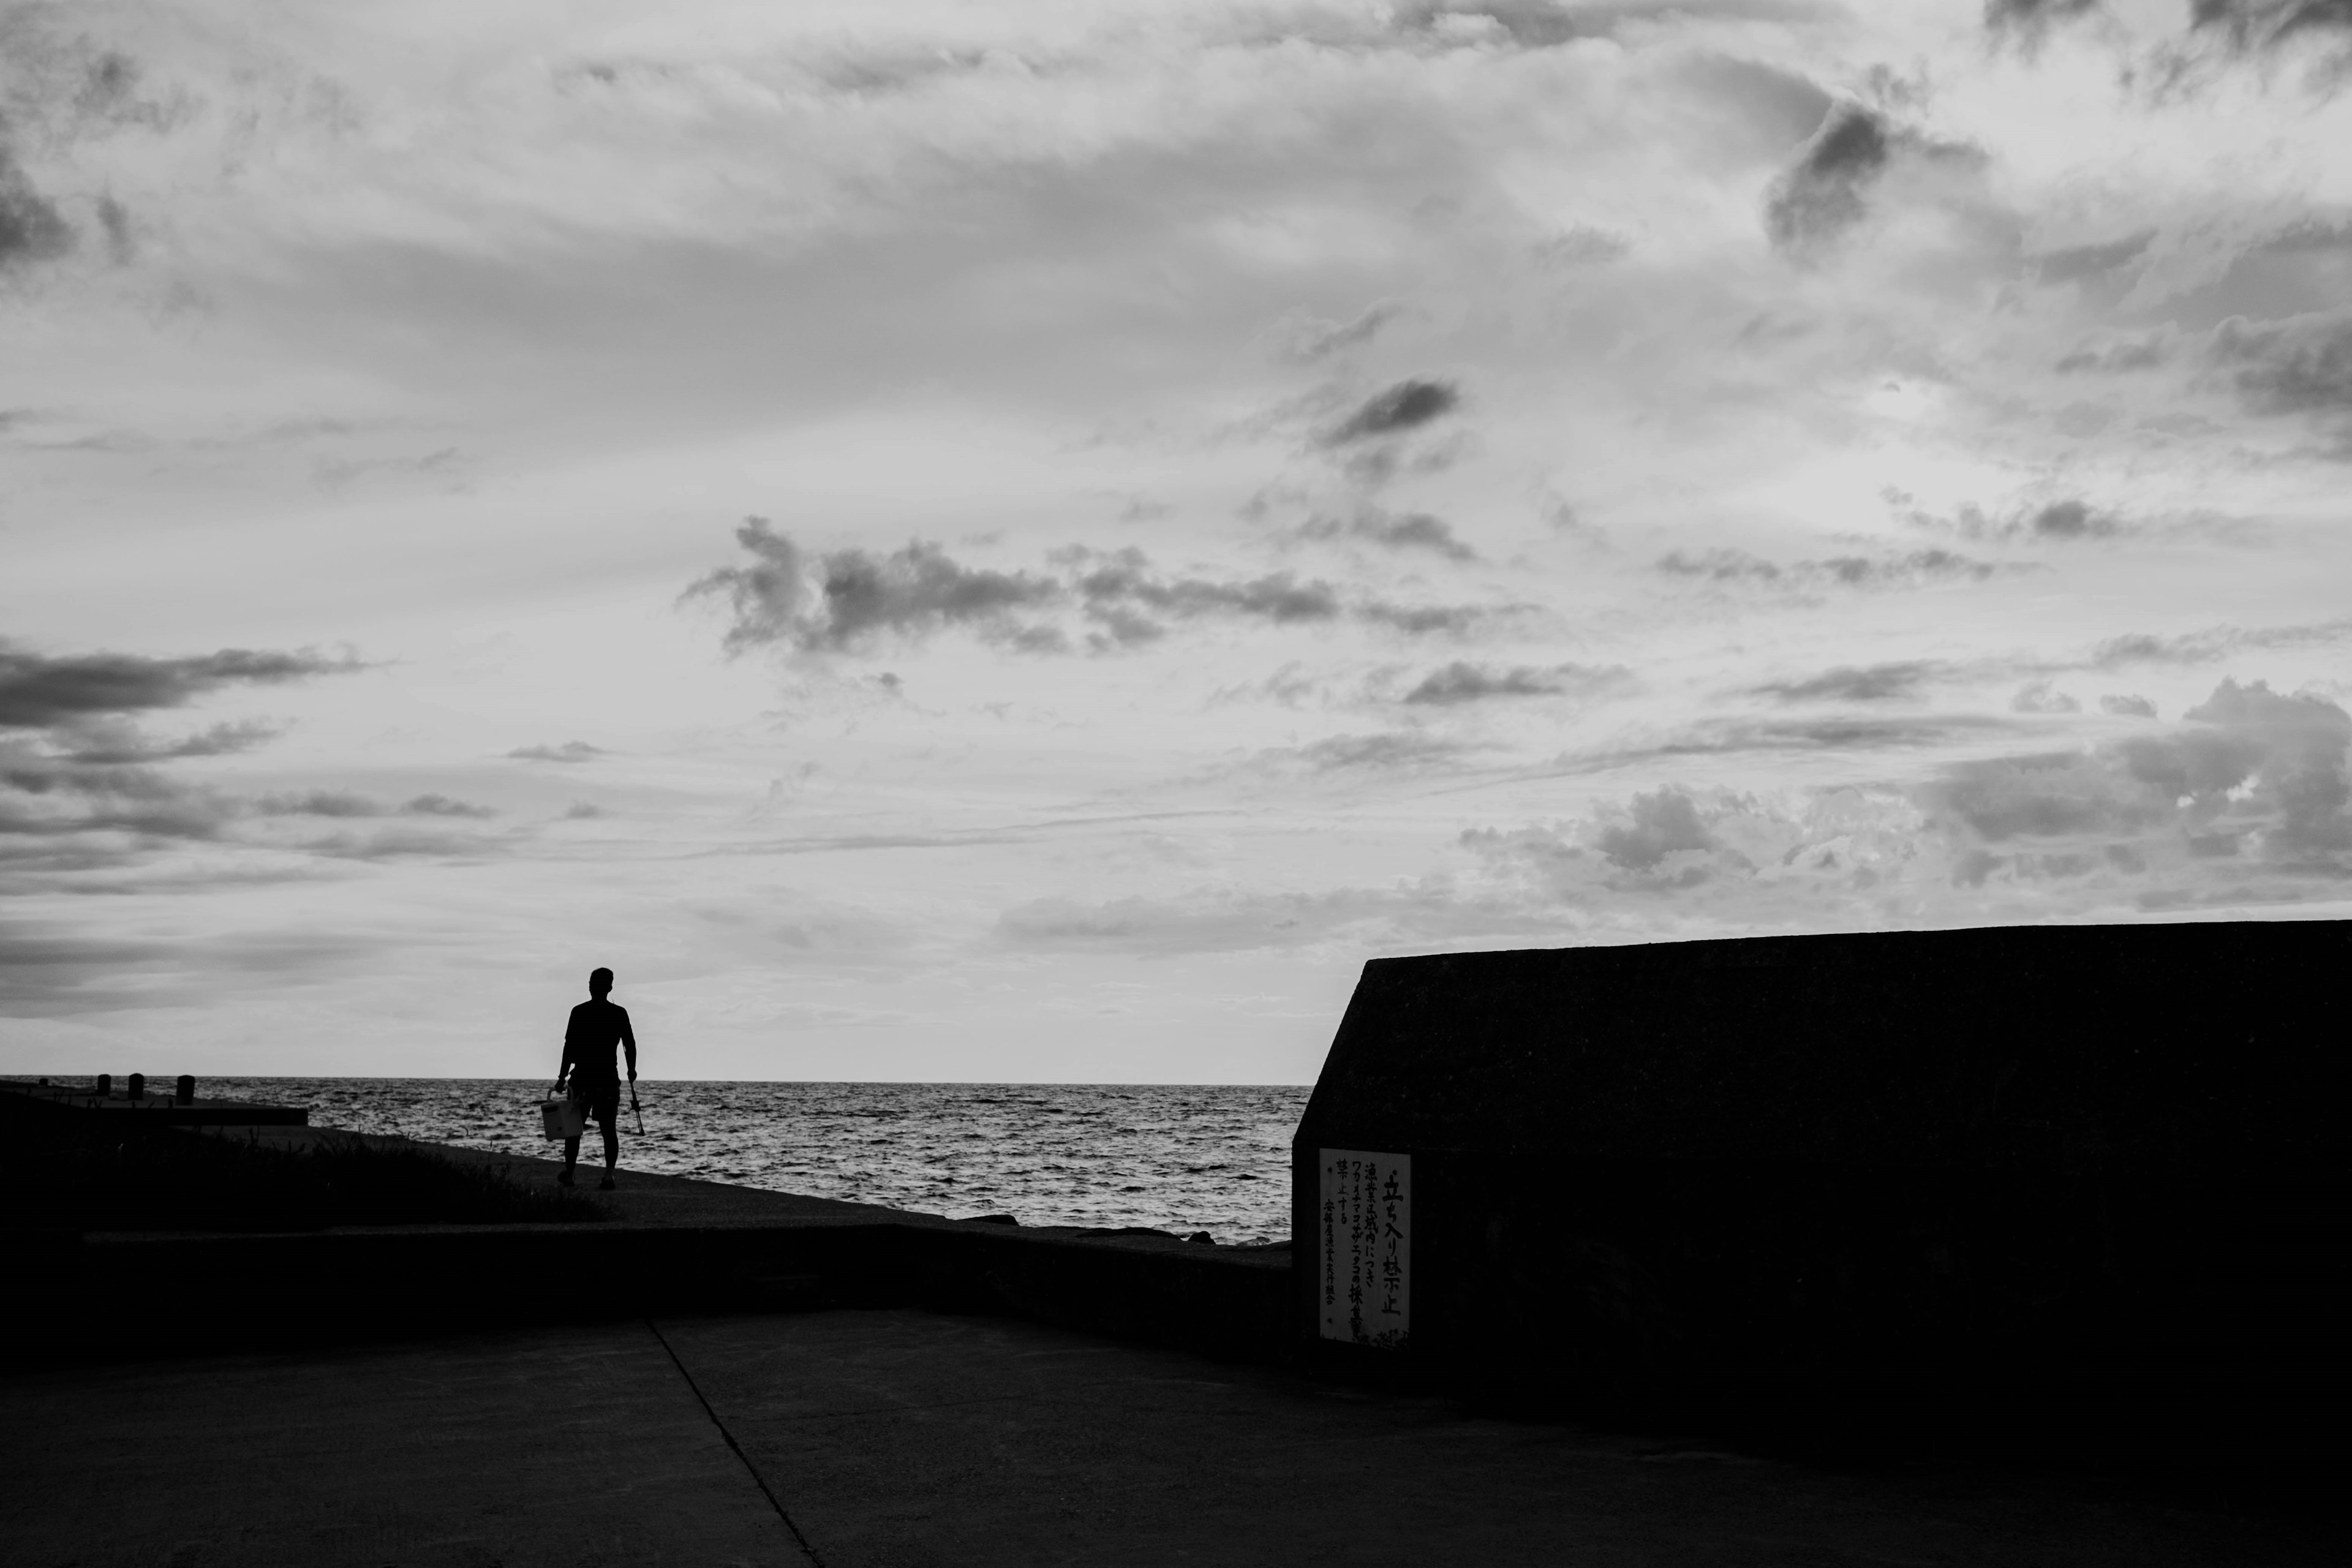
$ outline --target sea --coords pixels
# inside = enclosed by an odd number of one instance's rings
[[[643,1131],[624,1100],[622,1167],[958,1217],[1009,1214],[1024,1226],[1143,1226],[1244,1246],[1289,1236],[1289,1142],[1310,1091],[1309,1086],[948,1084],[639,1080]],[[200,1080],[200,1096],[308,1107],[312,1125],[393,1134],[517,1155],[548,1156],[538,1109],[546,1080],[209,1077]],[[593,1125],[583,1162],[597,1157]]]

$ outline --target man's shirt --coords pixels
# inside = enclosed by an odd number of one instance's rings
[[[635,1068],[635,1045],[626,1009],[600,998],[577,1004],[571,1013],[564,1038],[563,1060],[576,1079],[591,1082],[617,1082],[620,1077],[615,1062],[614,1048],[625,1045],[630,1068]]]

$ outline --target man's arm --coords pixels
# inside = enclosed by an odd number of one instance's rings
[[[560,1092],[576,1063],[572,1021],[568,1019],[555,1087]]]
[[[637,1049],[631,1024],[625,1009],[617,1009],[620,1013],[620,1034],[627,1066],[627,1078],[633,1082],[637,1079]]]

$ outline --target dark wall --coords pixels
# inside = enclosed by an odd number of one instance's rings
[[[2046,1379],[2295,1376],[2334,1309],[2315,1262],[2344,1239],[2341,1116],[2332,1080],[2352,922],[2277,922],[1878,933],[1431,956],[1367,963],[1297,1136],[1297,1245],[1310,1264],[1315,1150],[1342,1146],[1414,1156],[1414,1356],[1517,1378],[1537,1373],[1590,1382]],[[1312,1268],[1301,1267],[1301,1331],[1311,1336]]]

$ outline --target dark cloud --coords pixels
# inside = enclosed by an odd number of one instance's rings
[[[1776,248],[1799,257],[1818,250],[1856,226],[1869,212],[1869,195],[1900,153],[1934,163],[1981,162],[1981,151],[1958,143],[1937,142],[1895,124],[1879,111],[1849,99],[1833,105],[1791,165],[1776,179],[1768,193],[1764,216],[1767,237]]]
[[[2127,694],[2108,694],[2100,698],[2100,707],[2102,710],[2112,715],[2152,719],[2158,717],[2155,705],[2144,697]]]
[[[413,797],[399,806],[400,815],[485,819],[498,815],[496,808],[459,800],[440,793],[429,793]]]
[[[1767,561],[1738,549],[1717,548],[1694,553],[1677,550],[1662,556],[1655,563],[1655,570],[1669,575],[1705,578],[1718,582],[1752,581],[1775,582],[1782,575],[1779,567]]]
[[[1354,605],[1354,614],[1362,620],[1411,635],[1465,633],[1481,624],[1500,616],[1528,613],[1536,607],[1526,604],[1497,606],[1470,605],[1403,605],[1372,599]]]
[[[1476,552],[1455,536],[1447,522],[1429,513],[1392,513],[1375,508],[1365,508],[1348,519],[1323,517],[1312,520],[1299,529],[1300,537],[1325,540],[1348,536],[1393,549],[1427,551],[1460,563],[1477,560]]]
[[[2217,362],[2231,368],[2235,386],[2250,405],[2263,413],[2352,413],[2352,308],[2258,321],[2239,315],[2221,321],[2213,331],[2210,348]]]
[[[131,766],[79,766],[22,747],[0,752],[0,837],[43,838],[92,834],[127,835],[137,840],[213,840],[244,811],[240,803],[214,790],[181,783],[152,768]],[[105,849],[88,846],[89,852],[116,858],[135,851],[118,845]]]
[[[2037,37],[2055,26],[2095,13],[2101,8],[2101,0],[1987,0],[1984,8],[1984,26],[1992,32]]]
[[[2189,664],[2210,662],[2244,649],[2286,649],[2325,647],[2352,637],[2352,620],[2248,629],[2226,626],[2169,636],[2130,634],[2105,640],[2093,648],[2087,666],[2105,669],[2142,663]]]
[[[110,717],[58,728],[52,732],[53,754],[64,761],[87,764],[143,763],[181,758],[236,754],[264,744],[283,733],[279,727],[258,721],[222,722],[194,734],[171,739],[154,738],[130,722]]]
[[[1055,601],[1064,593],[1059,584],[1034,576],[965,568],[936,546],[918,541],[885,557],[853,549],[810,559],[789,539],[775,532],[766,520],[753,517],[737,529],[737,542],[755,558],[752,565],[717,569],[688,588],[688,596],[723,593],[733,605],[735,621],[724,638],[730,652],[781,642],[807,651],[843,649],[880,632],[921,635],[952,625],[965,625],[1004,640],[1019,641],[1025,628],[1013,622],[1013,612]]]
[[[7,125],[0,119],[0,271],[57,258],[72,250],[75,234],[56,205],[35,188],[6,142]]]
[[[1059,654],[1076,647],[1053,618],[1073,610],[1092,626],[1087,645],[1097,651],[1150,643],[1166,636],[1172,623],[1220,616],[1280,625],[1327,623],[1347,618],[1412,633],[1463,630],[1491,616],[1516,612],[1524,606],[1408,605],[1348,597],[1329,583],[1281,572],[1238,579],[1168,575],[1134,547],[1103,553],[1077,547],[1055,553],[1059,575],[975,570],[957,563],[936,546],[917,542],[883,558],[854,549],[813,559],[755,517],[736,531],[754,563],[714,571],[688,588],[686,597],[721,593],[730,600],[735,618],[724,639],[730,652],[778,644],[808,652],[837,651],[866,642],[881,630],[919,637],[957,625],[1018,651]]]
[[[2053,682],[2048,677],[2026,683],[2013,695],[2010,706],[2012,711],[2037,714],[2070,714],[2081,711],[2081,705],[2074,698],[2054,689]]]
[[[1943,665],[1931,661],[1895,661],[1864,667],[1842,667],[1802,680],[1765,684],[1749,689],[1753,694],[1770,696],[1783,701],[1878,701],[1905,699],[1916,695],[1919,686],[1948,672]]]
[[[609,753],[604,749],[582,741],[574,740],[558,745],[541,744],[517,748],[505,754],[510,758],[567,763],[586,763]]]
[[[498,847],[498,841],[478,835],[437,828],[401,826],[363,833],[341,832],[303,841],[299,847],[305,852],[332,859],[368,861],[415,859],[479,861]]]
[[[2243,686],[2226,679],[2205,703],[2188,710],[2182,726],[2168,733],[2136,737],[2092,751],[2000,757],[1955,764],[1929,792],[1930,800],[1977,839],[1995,846],[2020,839],[2175,837],[2185,853],[2204,856],[2247,847],[2277,863],[2338,866],[2352,845],[2352,775],[2347,775],[2347,749],[2352,749],[2352,715],[2319,696],[2279,696],[2260,680]]]
[[[1654,563],[1654,570],[1671,576],[1704,579],[1717,583],[1789,584],[1809,587],[1830,585],[1866,588],[1910,587],[1935,581],[1985,580],[2000,568],[1938,548],[1876,557],[1842,556],[1796,562],[1785,568],[1744,551],[1718,547],[1700,552],[1672,551]]]
[[[320,790],[272,794],[256,797],[252,808],[260,815],[370,818],[390,815],[386,805],[357,793]]]
[[[1170,578],[1156,573],[1141,552],[1130,549],[1096,558],[1076,577],[1074,586],[1087,614],[1114,643],[1128,644],[1154,640],[1165,634],[1165,618],[1188,619],[1219,615],[1283,623],[1331,621],[1344,613],[1338,590],[1320,580],[1302,582],[1285,572],[1241,581],[1193,577]]]
[[[1800,562],[1795,570],[1802,575],[1827,577],[1843,584],[1858,586],[1890,586],[1911,585],[1925,582],[1962,579],[1983,581],[2000,568],[1937,548],[1885,557],[1833,557],[1816,562]]]
[[[356,669],[360,664],[350,658],[331,658],[309,650],[289,653],[226,649],[210,655],[175,658],[110,654],[49,658],[0,643],[0,728],[47,728],[95,715],[118,714],[175,707],[230,684],[269,684]]]
[[[1679,790],[1665,788],[1648,795],[1634,795],[1629,807],[1631,822],[1603,828],[1594,845],[1610,863],[1628,871],[1645,872],[1654,869],[1667,856],[1680,851],[1705,850],[1713,847],[1715,841],[1700,820],[1694,799]]]
[[[2225,37],[2232,47],[2248,50],[2277,47],[2292,39],[2315,34],[2352,31],[2352,0],[2191,0],[2191,26],[2194,30],[2214,32]]]
[[[2053,500],[2025,503],[2000,516],[1991,516],[1972,503],[1963,505],[1949,518],[1912,507],[1901,511],[1904,521],[1916,527],[1951,533],[1969,540],[2019,543],[2067,542],[2118,537],[2137,530],[2111,510],[2096,508],[2076,497]],[[1952,563],[1962,563],[1965,558],[1950,557]]]
[[[1451,412],[1459,403],[1459,391],[1454,383],[1423,379],[1406,379],[1374,395],[1324,437],[1325,445],[1337,446],[1420,427]]]
[[[2110,536],[2120,531],[2113,514],[2097,511],[2077,499],[2052,502],[2032,510],[2021,521],[2020,531],[2033,538],[2068,540]]]
[[[1885,170],[1893,152],[1885,118],[1860,103],[1846,101],[1832,107],[1790,168],[1777,180],[1766,202],[1766,228],[1772,244],[1783,249],[1799,249],[1835,237],[1859,221],[1865,213],[1865,193]]]
[[[1630,681],[1630,673],[1622,667],[1597,668],[1568,664],[1548,667],[1521,666],[1501,668],[1458,660],[1430,672],[1401,700],[1409,704],[1449,706],[1494,699],[1559,695],[1573,691],[1587,691]]]
[[[395,805],[353,792],[318,790],[290,794],[272,794],[255,798],[252,808],[262,816],[309,816],[344,818],[382,818],[394,816],[485,818],[498,815],[494,808],[461,801],[439,793],[424,794]]]

